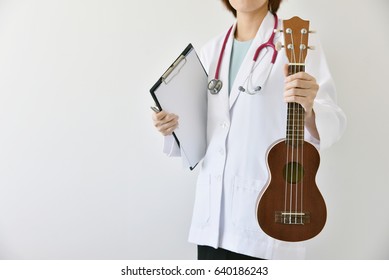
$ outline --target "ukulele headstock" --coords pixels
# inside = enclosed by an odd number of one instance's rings
[[[307,54],[307,50],[313,48],[308,46],[308,41],[309,33],[313,33],[309,29],[309,20],[304,20],[296,16],[288,20],[283,20],[284,45],[286,54],[290,64],[304,64]]]

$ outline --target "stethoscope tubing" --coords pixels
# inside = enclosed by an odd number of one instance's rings
[[[222,47],[219,57],[216,70],[214,79],[217,80],[219,79],[219,75],[222,62],[226,45],[228,41],[230,34],[233,28],[233,26],[231,26],[228,31],[225,37]]]
[[[214,77],[209,84],[209,88],[208,88],[211,92],[212,94],[216,94],[220,91],[222,84],[219,78],[220,72],[221,67],[227,43],[233,28],[233,26],[231,26],[228,31],[224,39],[221,50],[219,56]],[[272,57],[271,64],[274,64],[276,60],[278,52],[274,44],[275,32],[272,32],[272,34],[269,38],[268,41],[260,45],[257,49],[253,57],[253,62],[254,64],[257,60],[261,51],[265,48],[269,47],[272,49],[273,53]],[[275,13],[274,16],[275,21],[274,26],[274,30],[276,30],[278,26],[278,17]],[[211,89],[210,86],[211,84],[215,84],[218,83],[221,85],[220,88],[216,89]]]

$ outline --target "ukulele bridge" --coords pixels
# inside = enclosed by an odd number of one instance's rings
[[[293,225],[298,224],[302,225],[310,223],[310,213],[308,212],[285,211],[276,211],[275,214],[275,223]]]

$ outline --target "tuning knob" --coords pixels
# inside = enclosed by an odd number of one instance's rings
[[[277,42],[275,45],[275,49],[278,51],[279,51],[284,47],[281,42]]]
[[[273,31],[274,33],[278,33],[278,32],[282,33],[284,31],[281,29],[274,29]]]
[[[308,49],[313,50],[317,49],[316,48],[315,46],[308,46]]]

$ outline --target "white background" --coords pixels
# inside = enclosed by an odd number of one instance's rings
[[[197,171],[191,172],[182,168],[180,159],[168,159],[162,153],[162,138],[152,127],[149,88],[190,41],[198,49],[208,40],[228,28],[234,20],[218,0],[166,0],[162,1],[104,0],[0,0],[0,259],[196,259],[196,247],[186,242],[191,216]],[[318,31],[323,46],[338,89],[338,101],[348,117],[348,127],[341,141],[321,154],[322,161],[317,180],[327,203],[328,220],[324,231],[313,240],[306,242],[309,259],[389,259],[389,207],[388,150],[389,136],[387,118],[389,94],[388,89],[389,2],[385,0],[363,1],[348,0],[338,1],[286,0],[278,14],[285,18],[297,15],[311,20],[311,27]]]

